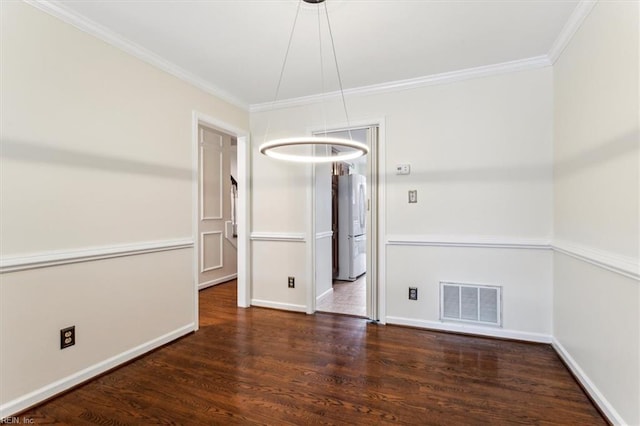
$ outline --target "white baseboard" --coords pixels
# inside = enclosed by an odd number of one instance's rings
[[[200,290],[219,284],[232,280],[237,278],[237,273],[236,273],[216,279],[205,282],[198,285],[198,290]]]
[[[302,305],[292,304],[277,302],[255,299],[251,299],[251,305],[253,306],[269,308],[284,310],[288,311],[301,312],[306,313],[307,309],[306,305]]]
[[[84,382],[113,368],[148,352],[195,330],[195,324],[191,323],[173,331],[119,354],[91,366],[64,378],[10,401],[0,406],[0,419],[11,416]]]
[[[460,333],[465,333],[500,338],[519,340],[540,343],[551,343],[553,339],[551,335],[498,328],[477,326],[465,324],[445,323],[437,321],[419,320],[401,317],[387,316],[386,323],[391,324],[409,326],[440,331],[446,331]]]
[[[552,339],[552,346],[560,357],[564,362],[592,399],[609,421],[615,425],[623,425],[628,424],[624,420],[608,401],[569,353],[555,337]]]
[[[316,301],[318,302],[319,301],[326,296],[332,293],[333,293],[333,287],[331,287],[320,295],[316,297]]]

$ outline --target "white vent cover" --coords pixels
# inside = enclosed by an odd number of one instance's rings
[[[440,282],[440,319],[469,322],[486,325],[494,325],[501,326],[502,322],[501,313],[501,287],[497,286],[491,286],[468,284]]]

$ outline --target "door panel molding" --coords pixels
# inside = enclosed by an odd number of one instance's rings
[[[201,259],[200,263],[201,267],[201,273],[218,269],[222,268],[224,266],[223,257],[223,235],[222,231],[208,231],[204,232],[201,232],[200,245],[200,253]],[[205,241],[207,236],[211,236],[212,235],[218,235],[218,264],[212,266],[206,267],[206,261],[208,257],[206,251],[206,246]]]
[[[218,147],[215,147],[215,143],[207,143],[201,136],[200,151],[200,174],[199,172],[200,186],[199,202],[200,206],[200,220],[221,220],[223,217],[223,180],[224,178],[222,172],[223,166],[222,137],[219,135],[213,135],[219,137]],[[214,180],[213,184],[216,184],[215,179],[217,182],[218,196],[216,200],[217,204],[217,211],[206,212],[206,200],[212,200],[212,197],[204,198],[206,181],[205,170],[213,170],[217,169],[217,175]],[[217,167],[206,167],[208,162],[209,156],[204,154],[207,146],[219,149],[213,155],[217,154]],[[211,215],[207,213],[216,213]],[[214,157],[211,161],[215,161]],[[214,176],[209,177],[214,179]]]

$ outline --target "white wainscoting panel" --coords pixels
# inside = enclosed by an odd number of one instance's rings
[[[71,375],[6,403],[0,406],[0,418],[4,418],[10,416],[56,395],[84,382],[128,361],[170,342],[195,330],[195,324],[191,323],[166,334],[93,365]]]

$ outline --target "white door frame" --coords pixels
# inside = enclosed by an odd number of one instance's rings
[[[377,161],[377,167],[371,165],[367,174],[368,185],[374,174],[377,174],[377,206],[371,205],[372,210],[377,207],[377,246],[375,252],[376,259],[372,259],[368,249],[368,260],[376,262],[377,270],[377,299],[373,299],[377,306],[378,323],[386,324],[386,269],[385,265],[386,253],[386,229],[385,225],[386,219],[385,209],[386,203],[386,174],[383,168],[386,163],[385,138],[385,117],[376,119],[363,120],[337,125],[328,125],[324,128],[316,128],[308,129],[309,134],[327,131],[330,132],[344,130],[351,128],[360,128],[374,126],[378,126],[377,152],[373,159]],[[315,254],[316,230],[316,196],[315,191],[316,168],[314,164],[311,168],[311,175],[307,193],[307,198],[311,207],[309,216],[307,241],[309,241],[307,252],[307,261],[310,266],[307,279],[310,284],[307,293],[307,313],[312,315],[316,310],[316,258]]]
[[[192,231],[194,242],[193,273],[194,303],[194,320],[196,331],[199,326],[198,279],[198,261],[199,257],[198,232],[199,210],[198,210],[199,146],[198,128],[201,124],[218,130],[237,138],[237,144],[238,201],[237,208],[238,233],[237,248],[237,306],[242,307],[250,307],[250,298],[249,241],[249,198],[248,194],[249,182],[248,158],[249,152],[249,132],[223,121],[193,110],[192,117]]]

